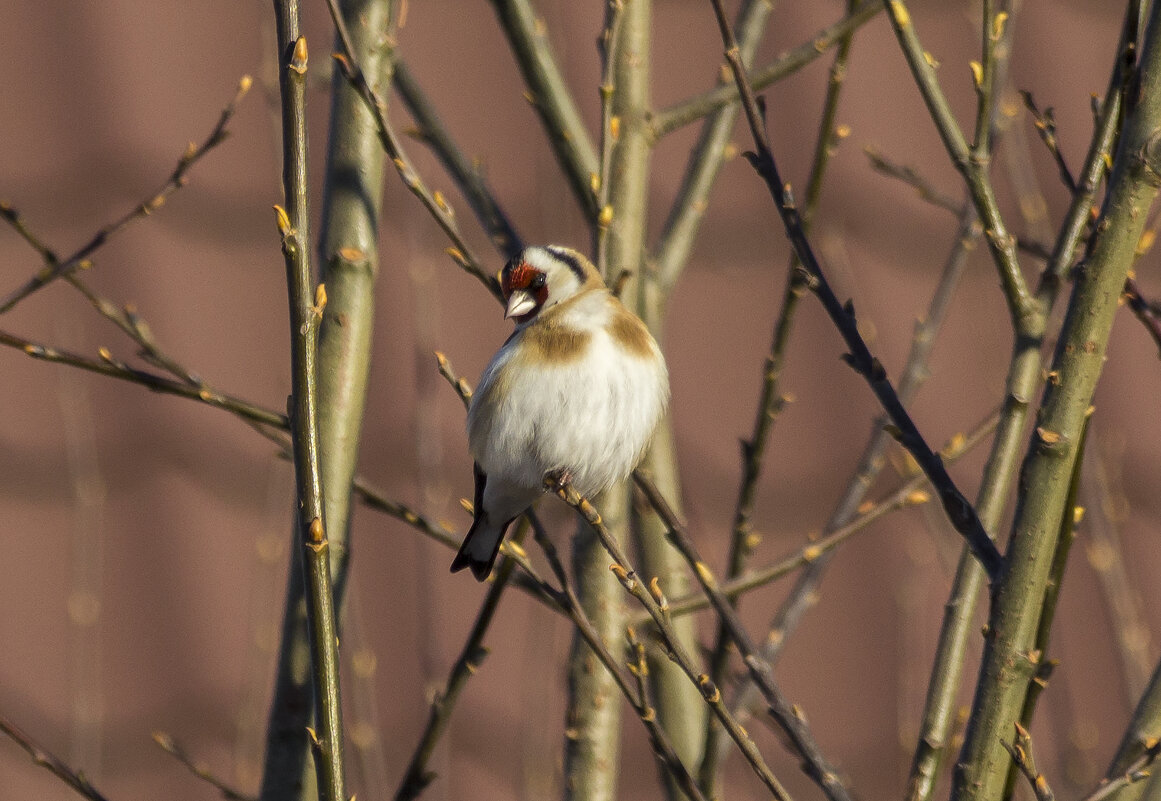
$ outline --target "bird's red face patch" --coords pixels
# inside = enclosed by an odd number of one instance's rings
[[[516,318],[520,323],[532,318],[542,308],[548,297],[547,277],[544,272],[532,266],[525,261],[514,261],[508,263],[504,268],[501,274],[501,287],[505,300],[510,299],[513,293],[519,291],[525,291],[534,299],[536,304],[533,310]]]

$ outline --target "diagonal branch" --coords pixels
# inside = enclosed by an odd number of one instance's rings
[[[461,233],[453,210],[439,191],[429,191],[403,149],[398,136],[387,119],[385,102],[369,82],[359,62],[351,37],[335,0],[325,0],[344,52],[334,55],[345,77],[360,94],[374,118],[380,142],[407,188],[416,195],[451,242],[452,246],[447,252],[462,269],[482,283],[497,299],[501,298],[498,282],[474,255]]]
[[[402,60],[395,63],[393,85],[417,125],[419,138],[429,146],[459,186],[481,225],[488,234],[494,246],[508,259],[523,249],[524,243],[507,214],[500,206],[478,166],[470,163],[456,144],[408,66]]]
[[[492,0],[492,4],[528,88],[527,97],[540,118],[554,152],[576,199],[590,222],[596,221],[599,210],[593,190],[593,177],[599,175],[600,166],[597,152],[548,41],[543,20],[537,17],[529,0]]]
[[[810,541],[795,552],[769,566],[749,569],[739,575],[720,582],[719,589],[723,595],[732,600],[754,589],[765,586],[801,568],[810,569],[823,560],[839,546],[891,512],[927,503],[931,499],[925,488],[930,486],[926,476],[918,474],[869,508],[860,507],[858,516],[849,515],[845,524],[837,524],[837,517],[828,524],[823,536]],[[998,414],[994,413],[965,436],[959,437],[942,452],[950,463],[976,448],[996,430]],[[670,601],[670,615],[675,617],[708,608],[712,604],[704,593],[696,592]],[[630,625],[641,625],[649,621],[644,611],[630,620]],[[763,648],[763,658],[772,661],[771,648]],[[769,636],[766,640],[770,643],[785,641],[781,636]],[[785,632],[785,628],[779,627],[777,633]],[[735,704],[741,708],[747,704]]]
[[[674,629],[664,596],[658,591],[659,601],[644,585],[617,540],[605,525],[601,516],[588,500],[579,494],[572,485],[549,475],[545,481],[545,486],[578,512],[614,561],[610,568],[625,589],[642,604],[664,639],[671,658],[699,690],[706,702],[735,742],[759,778],[778,801],[789,801],[789,795],[767,765],[753,740],[724,704],[720,690],[709,676],[699,671]]]
[[[112,237],[136,220],[143,219],[161,208],[172,194],[188,182],[187,172],[204,156],[227,138],[227,126],[241,101],[252,85],[252,79],[247,75],[240,80],[234,97],[222,111],[218,121],[207,138],[200,145],[191,142],[166,181],[149,197],[118,219],[104,226],[83,246],[63,260],[58,259],[53,251],[37,241],[29,235],[17,212],[5,203],[0,203],[0,216],[17,230],[38,251],[46,266],[24,285],[0,300],[0,314],[6,313],[21,301],[58,278],[88,266],[88,258]]]
[[[99,349],[100,361],[58,348],[41,344],[0,330],[0,345],[22,350],[29,357],[53,363],[63,364],[137,384],[159,393],[173,395],[199,401],[208,405],[229,411],[245,420],[263,425],[286,429],[287,423],[286,416],[236,397],[218,392],[203,385],[195,385],[132,367],[114,358],[106,348]]]
[[[79,794],[91,801],[109,801],[80,772],[71,768],[55,756],[37,744],[15,724],[0,716],[0,731],[11,739],[29,755],[36,764],[51,772]]]
[[[635,634],[630,631],[627,638],[634,653],[634,660],[628,665],[635,680],[635,686],[628,683],[595,624],[587,614],[570,581],[553,542],[533,515],[530,519],[536,540],[542,549],[562,589],[557,594],[557,600],[572,621],[578,632],[602,664],[646,728],[655,754],[691,801],[706,801],[699,788],[675,749],[654,708],[650,705],[644,680],[647,669],[642,650],[637,647]]]
[[[774,424],[785,403],[781,383],[788,345],[801,298],[806,292],[806,284],[796,256],[792,253],[788,267],[783,296],[764,366],[759,400],[750,437],[742,442],[742,472],[734,513],[726,575],[728,580],[742,572],[757,541],[751,526],[757,485],[766,449]],[[853,33],[841,37],[831,68],[810,169],[803,214],[804,224],[808,227],[820,201],[825,174],[840,137],[836,124],[839,101],[845,80]],[[721,732],[711,721],[707,721],[700,775],[704,786],[714,781],[723,752]],[[729,637],[724,622],[719,621],[710,662],[710,674],[719,681],[729,665]],[[743,61],[750,61],[743,38],[741,42]],[[737,108],[730,106],[735,113],[729,115],[731,135]],[[820,570],[822,566],[814,566],[806,572]],[[850,13],[854,2],[847,4]]]
[[[235,789],[209,770],[206,766],[193,757],[189,752],[168,733],[160,731],[155,731],[152,736],[155,743],[163,750],[172,756],[198,778],[215,788],[226,801],[255,801],[254,797],[241,792]]]
[[[808,275],[808,287],[817,295],[851,352],[845,356],[849,365],[866,380],[895,427],[892,434],[911,454],[932,483],[952,524],[968,543],[993,580],[999,576],[1003,560],[971,505],[948,474],[941,460],[925,441],[899,399],[882,365],[870,352],[858,329],[852,303],[841,304],[830,287],[803,231],[801,219],[788,186],[784,184],[771,151],[759,108],[738,57],[737,48],[720,0],[712,0],[721,33],[727,49],[726,54],[743,97],[743,104],[757,150],[750,160],[765,181],[781,217],[792,245]]]
[[[1014,327],[1020,333],[1036,311],[1034,300],[1029,291],[1018,261],[1015,237],[1008,233],[999,210],[993,187],[987,175],[988,154],[970,148],[941,88],[934,68],[919,40],[909,13],[902,0],[884,0],[892,25],[917,85],[953,164],[963,176],[984,228],[984,233],[998,270]],[[977,130],[977,139],[986,145],[989,133]],[[977,86],[983,86],[982,67]],[[987,99],[981,92],[981,100]]]
[[[874,18],[883,9],[879,0],[864,0],[858,7],[836,23],[820,30],[808,41],[781,55],[768,64],[750,71],[751,85],[756,89],[763,89],[801,69],[835,46],[844,38]],[[739,93],[736,84],[730,81],[696,96],[654,113],[652,119],[653,136],[659,139],[679,128],[692,123],[725,106],[739,101]]]
[[[771,715],[788,738],[796,754],[802,758],[804,771],[816,782],[831,801],[849,801],[851,795],[836,770],[824,757],[801,712],[787,700],[774,680],[771,665],[762,658],[729,599],[721,590],[707,563],[702,559],[685,528],[651,480],[638,470],[633,476],[634,481],[666,524],[670,541],[686,560],[740,653],[752,679],[762,692]]]

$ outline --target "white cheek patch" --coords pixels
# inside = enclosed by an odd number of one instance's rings
[[[548,288],[548,299],[546,305],[550,306],[576,294],[583,283],[570,265],[571,256],[567,252],[541,247],[531,247],[524,250],[523,259],[528,265],[542,272],[546,276]]]

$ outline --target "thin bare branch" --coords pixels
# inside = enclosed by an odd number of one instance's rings
[[[575,198],[590,221],[596,221],[600,209],[594,193],[593,176],[598,175],[599,163],[597,152],[571,92],[565,81],[549,42],[544,21],[537,16],[529,0],[492,0],[492,4],[528,89],[527,98],[540,118],[553,150]]]
[[[187,398],[229,411],[246,420],[283,429],[288,425],[286,416],[233,396],[217,392],[202,385],[194,385],[132,367],[116,359],[105,347],[99,350],[100,359],[93,359],[61,349],[41,344],[0,330],[0,345],[18,349],[32,358],[54,363],[63,364],[138,384],[153,391]]]
[[[399,61],[395,63],[393,85],[418,127],[417,136],[431,148],[464,194],[479,223],[488,234],[493,244],[505,258],[511,258],[523,249],[524,243],[506,212],[502,208],[488,184],[480,165],[469,162],[446,128],[429,99],[405,62]]]
[[[724,596],[734,599],[754,589],[766,586],[798,569],[816,564],[853,536],[894,511],[916,506],[929,502],[930,496],[924,489],[930,485],[925,475],[917,475],[878,502],[861,506],[859,514],[840,526],[828,528],[827,533],[816,539],[807,537],[808,543],[795,552],[767,567],[751,568],[735,577],[720,582],[719,589]],[[954,445],[943,449],[942,454],[949,464],[978,447],[995,431],[998,415],[992,414],[963,438],[956,436]],[[712,604],[704,593],[697,592],[671,600],[670,615],[676,617],[707,608]],[[649,621],[646,613],[641,613],[630,619],[630,625],[639,626]],[[778,629],[767,638],[770,642],[781,641],[784,629]],[[770,655],[763,653],[764,658],[771,659]]]
[[[545,485],[580,514],[614,562],[610,567],[624,588],[641,603],[664,638],[672,658],[695,685],[761,781],[778,801],[789,801],[789,795],[769,768],[751,737],[738,723],[724,703],[719,689],[708,676],[700,671],[674,631],[668,611],[652,595],[634,569],[620,545],[604,524],[599,512],[569,484],[551,476],[546,478]]]
[[[256,797],[241,792],[230,786],[223,780],[210,771],[208,767],[198,761],[180,744],[170,734],[156,730],[152,736],[155,743],[163,750],[175,758],[195,776],[215,788],[226,801],[256,801]]]
[[[753,70],[749,73],[751,84],[755,89],[763,89],[796,72],[834,47],[845,37],[875,17],[883,9],[879,0],[864,0],[855,10],[834,24],[820,30],[808,41],[774,59],[771,63]],[[679,128],[696,121],[724,106],[740,101],[736,83],[725,82],[713,89],[654,113],[651,125],[654,136],[658,139]]]
[[[987,173],[987,159],[981,157],[981,152],[970,148],[941,88],[934,67],[919,40],[911,17],[903,0],[884,0],[892,26],[937,130],[954,165],[962,174],[984,227],[984,232],[998,270],[1014,328],[1021,332],[1036,309],[1018,261],[1015,237],[1008,233],[998,206],[993,187]],[[977,131],[977,142],[986,143],[988,135],[986,123],[983,130]],[[976,85],[983,86],[983,75]],[[981,102],[987,98],[981,93]]]
[[[995,579],[1001,571],[1002,558],[973,508],[948,474],[941,461],[926,442],[899,399],[881,363],[871,353],[858,329],[852,303],[841,304],[828,283],[803,231],[801,219],[788,185],[783,182],[770,148],[762,116],[737,55],[737,49],[720,0],[712,0],[728,58],[743,97],[743,104],[757,150],[750,160],[766,183],[797,255],[809,276],[808,286],[819,298],[850,350],[845,358],[849,365],[866,380],[891,420],[895,437],[912,455],[931,481],[953,526],[966,540],[991,577]]]
[[[39,254],[45,263],[43,268],[24,285],[0,300],[0,314],[4,314],[30,295],[62,276],[87,267],[92,254],[114,236],[134,221],[143,219],[161,208],[171,195],[187,183],[189,170],[203,157],[227,138],[227,126],[241,101],[252,85],[252,79],[247,75],[240,80],[234,97],[223,110],[216,125],[201,144],[190,143],[167,180],[151,195],[121,217],[106,225],[93,235],[87,243],[63,260],[57,258],[54,251],[31,237],[22,222],[19,214],[6,203],[0,203],[0,216],[17,230]]]
[[[1015,735],[1011,744],[1005,741],[1001,743],[1012,757],[1014,765],[1028,781],[1038,801],[1054,801],[1055,796],[1045,777],[1037,770],[1033,754],[1031,734],[1017,722],[1014,726]]]
[[[379,94],[370,84],[359,62],[351,38],[335,0],[327,0],[327,6],[343,49],[341,54],[334,55],[343,73],[359,93],[374,117],[380,141],[407,188],[417,196],[453,245],[446,252],[463,270],[477,279],[499,300],[501,296],[498,282],[475,256],[459,230],[454,211],[441,192],[428,189],[403,149],[400,140],[387,118],[385,103]]]
[[[300,32],[298,0],[275,0],[280,60],[279,78],[282,106],[283,186],[286,208],[275,207],[287,275],[291,347],[291,430],[297,489],[296,542],[301,551],[308,616],[314,688],[315,729],[307,729],[314,758],[321,801],[343,801],[347,799],[338,651],[338,631],[324,506],[318,425],[317,336],[327,297],[322,283],[316,286],[310,256],[306,139],[305,78],[309,64],[306,40]]]
[[[593,621],[589,617],[575,591],[553,543],[535,517],[531,518],[535,539],[542,549],[561,587],[556,599],[572,621],[577,631],[597,657],[630,704],[645,727],[655,754],[664,768],[691,801],[706,801],[689,771],[675,750],[665,729],[660,723],[655,709],[650,705],[644,680],[646,667],[642,667],[641,652],[634,648],[634,658],[628,667],[634,678],[634,685],[629,684]],[[635,643],[635,635],[629,635],[630,644]]]
[[[80,772],[70,767],[50,752],[40,746],[12,722],[0,716],[0,731],[11,739],[27,753],[37,765],[49,771],[82,796],[93,801],[109,801]]]
[[[803,761],[803,769],[831,801],[849,801],[851,795],[838,772],[823,755],[800,709],[788,701],[774,680],[770,664],[762,658],[728,598],[724,595],[708,565],[701,557],[683,525],[649,478],[638,470],[634,475],[634,481],[669,528],[669,540],[688,562],[704,592],[709,598],[719,619],[723,621],[749,672],[751,678],[760,689],[766,701],[770,714],[789,740],[794,751]]]
[[[751,435],[741,443],[742,470],[733,520],[726,578],[732,579],[742,572],[757,541],[751,525],[757,487],[767,444],[775,422],[786,402],[780,385],[791,334],[800,300],[808,289],[796,255],[791,254],[782,301],[775,323],[769,350],[764,363],[761,388]],[[836,124],[839,100],[844,83],[853,34],[847,34],[840,40],[830,72],[809,175],[802,222],[808,228],[820,201],[824,177],[832,154],[841,138]],[[699,778],[704,788],[719,784],[722,733],[712,720],[707,720]],[[719,621],[710,662],[710,675],[720,683],[729,663],[729,634],[724,621]],[[737,24],[742,61],[750,62],[752,53],[748,52],[746,34],[750,32],[749,24]],[[729,132],[731,136],[737,107],[730,106],[735,113],[729,114]],[[848,2],[848,13],[853,10],[853,2]]]

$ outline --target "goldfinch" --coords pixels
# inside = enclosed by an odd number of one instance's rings
[[[661,351],[645,325],[613,296],[590,261],[578,251],[558,246],[528,247],[503,267],[500,284],[507,303],[505,317],[515,320],[516,328],[482,373],[467,415],[468,446],[475,463],[474,521],[450,567],[453,573],[467,567],[480,582],[490,574],[507,527],[543,493],[546,473],[565,474],[580,493],[591,497],[628,476],[639,460],[668,404],[669,394],[667,369]]]

